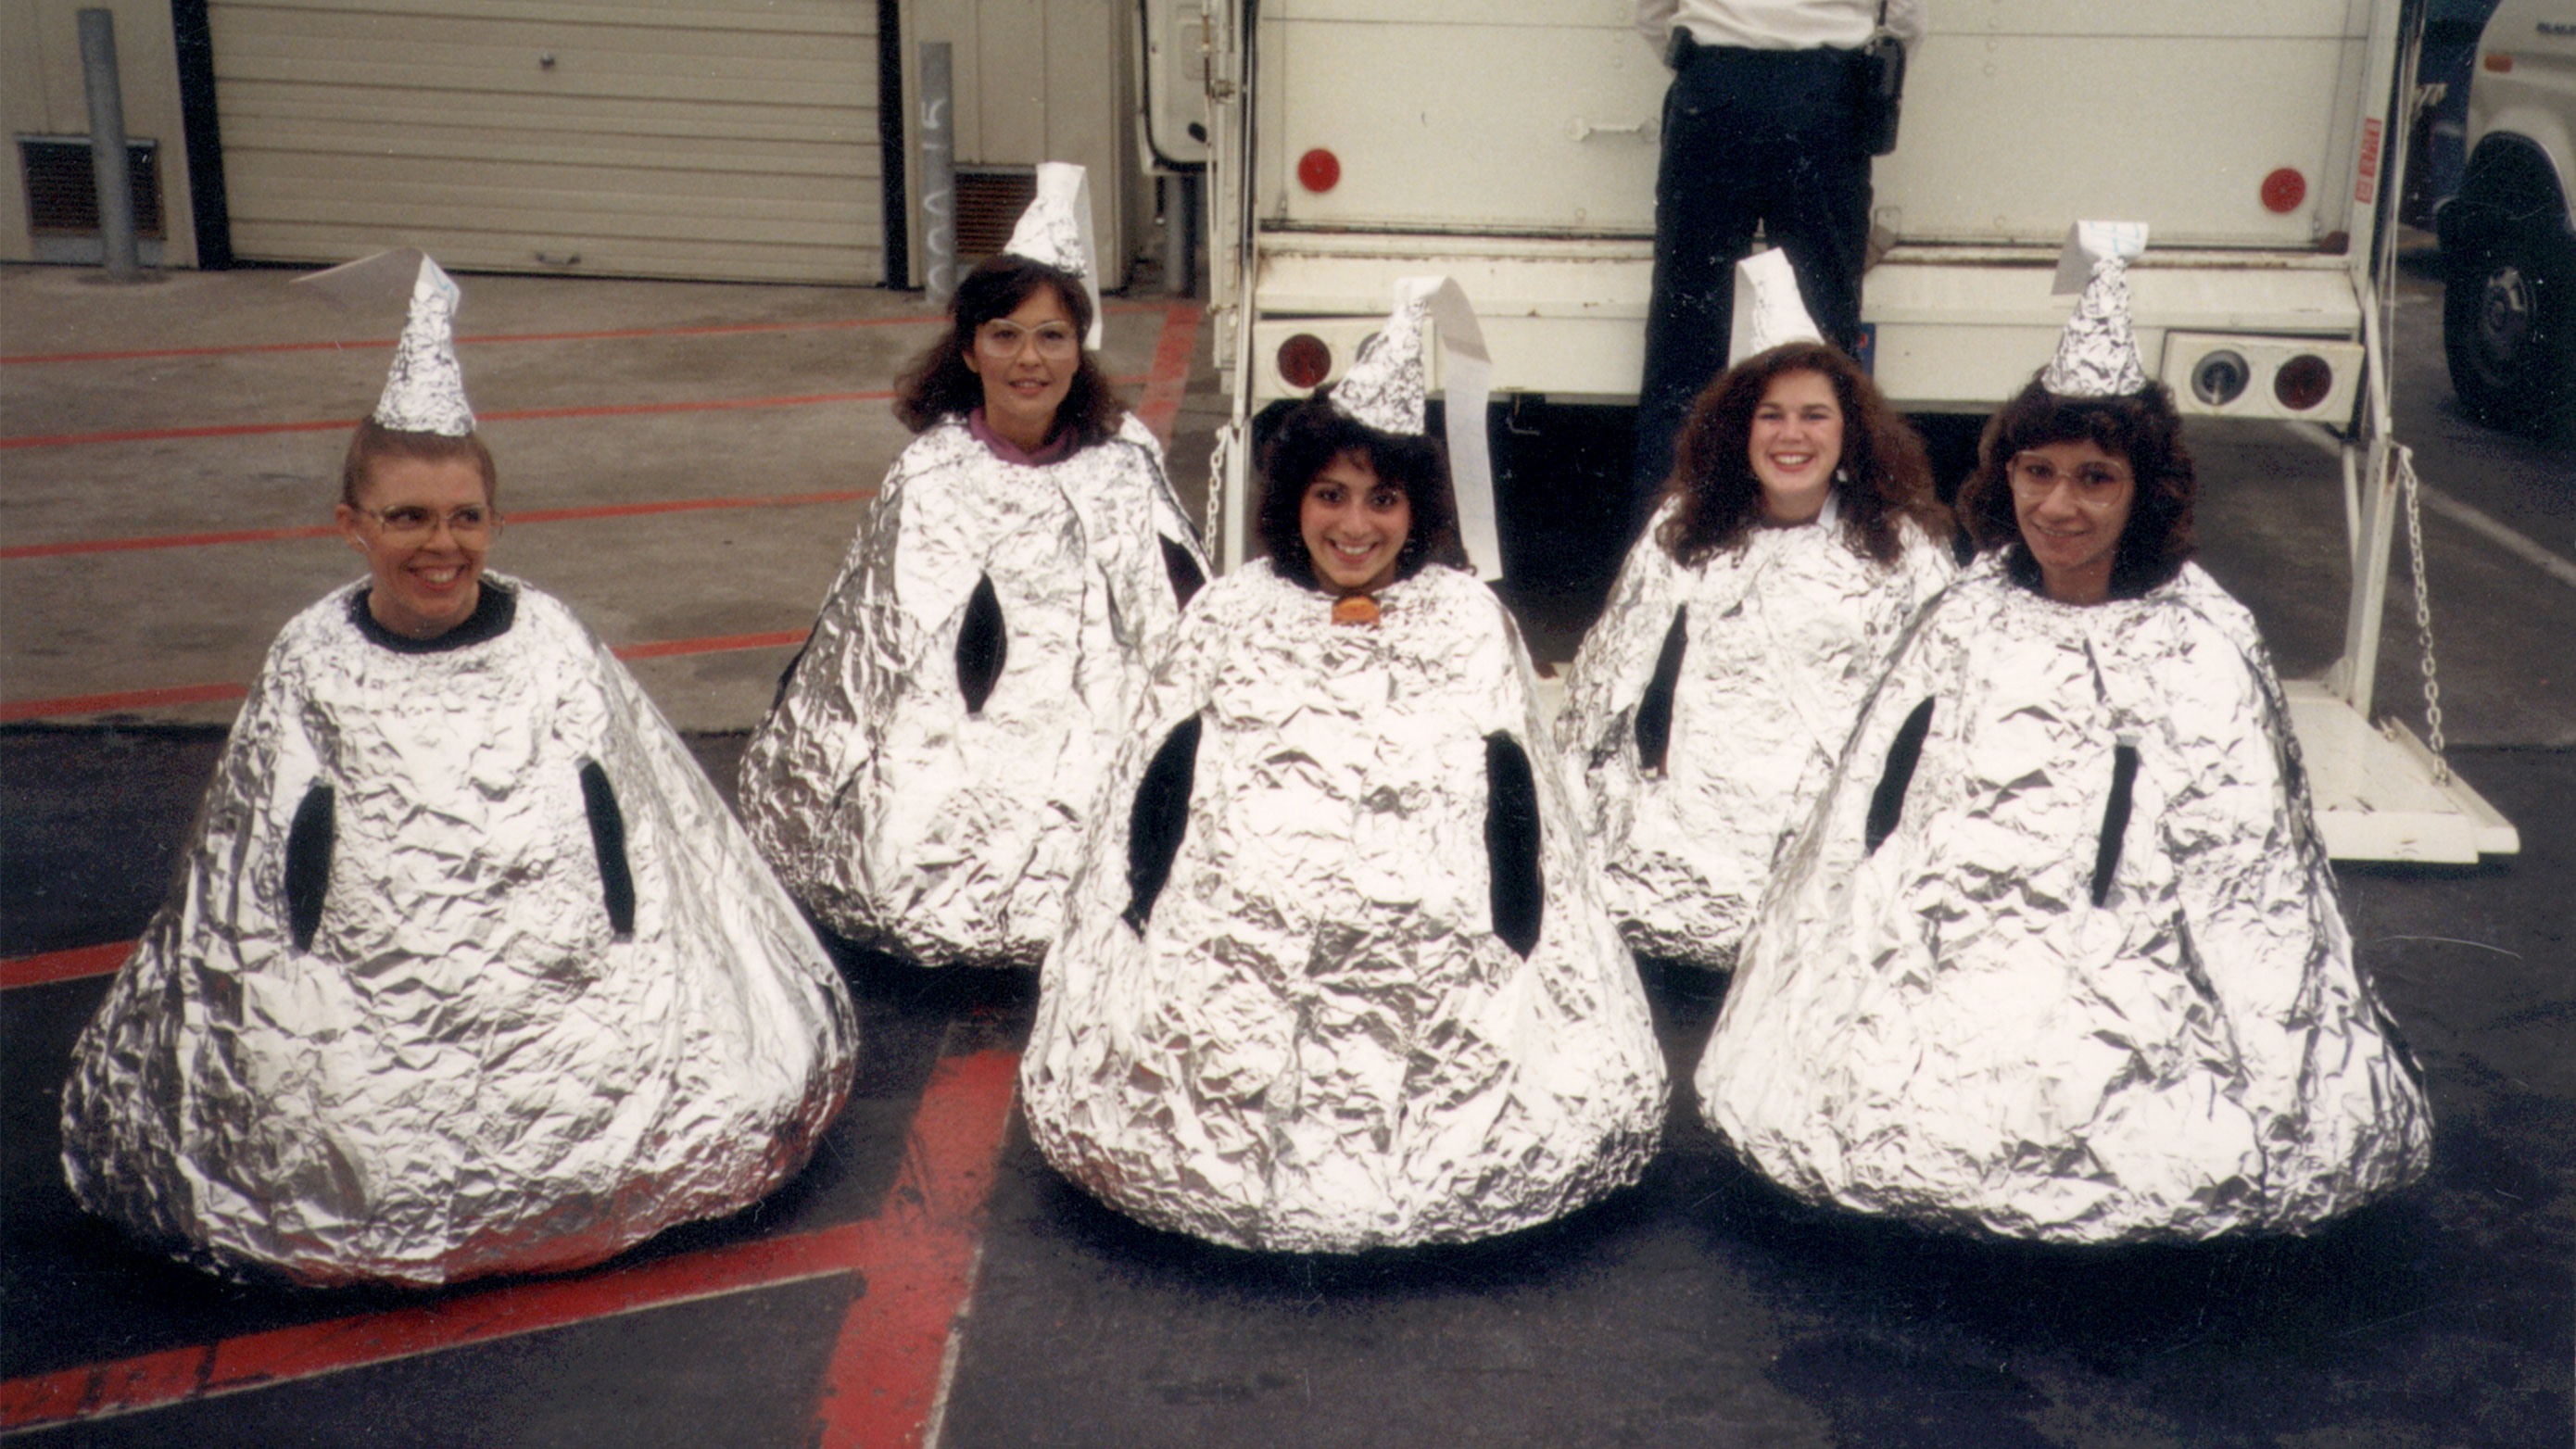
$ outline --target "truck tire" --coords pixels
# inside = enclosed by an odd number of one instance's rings
[[[2444,338],[2450,376],[2462,407],[2482,424],[2549,436],[2576,426],[2576,241],[2527,227],[2495,229],[2446,257]]]

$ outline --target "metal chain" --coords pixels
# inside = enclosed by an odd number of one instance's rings
[[[2427,744],[2434,757],[2436,783],[2449,783],[2450,773],[2447,763],[2427,585],[2425,555],[2420,516],[2420,482],[2413,467],[2410,447],[2391,443],[2392,463],[2403,489],[2412,578],[2415,618],[2421,642],[2421,663],[2428,735]]]

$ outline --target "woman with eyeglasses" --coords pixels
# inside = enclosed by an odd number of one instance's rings
[[[152,1246],[231,1277],[430,1287],[493,1274],[564,1270],[603,1259],[676,1224],[737,1212],[798,1173],[847,1094],[858,1043],[855,1012],[833,963],[683,744],[616,658],[555,598],[484,568],[500,526],[493,458],[465,406],[443,310],[416,311],[384,402],[350,439],[335,518],[369,572],[294,617],[272,647],[229,738],[173,889],[76,1047],[62,1105],[63,1164],[76,1199]],[[423,261],[422,293],[452,309],[454,284]]]
[[[1196,539],[1168,488],[1157,441],[1119,402],[1084,342],[1096,315],[1074,226],[1046,224],[1066,199],[1049,193],[1050,172],[1010,251],[979,264],[958,286],[949,327],[899,381],[896,414],[919,435],[895,462],[741,766],[740,801],[748,825],[793,892],[834,933],[925,966],[1034,967],[1053,936],[1101,773],[1128,725],[1150,659],[1207,573]]]
[[[2170,393],[2129,360],[2112,389],[2089,385],[2072,326],[2069,351],[1992,418],[1957,508],[1983,555],[1913,623],[1759,913],[1696,1080],[1707,1119],[1748,1163],[1802,1199],[1938,1228],[2057,1243],[2097,1244],[2309,1230],[2422,1174],[2431,1130],[2419,1072],[2356,966],[2280,688],[2250,615],[2192,561],[2195,475]]]

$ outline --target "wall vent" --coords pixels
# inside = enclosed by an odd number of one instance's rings
[[[999,253],[1008,242],[1021,214],[1035,198],[1036,184],[1033,168],[970,170],[960,166],[955,175],[956,203],[955,253],[961,266]]]
[[[39,237],[96,236],[100,228],[91,142],[85,137],[18,137],[31,232]],[[155,141],[128,141],[133,208],[138,239],[160,240],[165,236]]]

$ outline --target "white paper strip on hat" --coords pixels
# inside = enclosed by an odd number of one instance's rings
[[[1784,250],[1773,248],[1741,259],[1736,266],[1728,361],[1730,367],[1771,348],[1798,341],[1823,342],[1823,337],[1805,306],[1793,268]]]
[[[1090,303],[1092,320],[1084,345],[1095,350],[1102,345],[1103,331],[1100,292],[1095,264],[1096,246],[1086,168],[1075,163],[1041,162],[1036,169],[1037,195],[1019,220],[1003,253],[1048,265],[1080,280]]]
[[[1395,284],[1395,304],[1385,325],[1361,346],[1359,354],[1330,394],[1335,406],[1349,417],[1379,431],[1406,436],[1423,435],[1430,382],[1428,330],[1441,351],[1446,441],[1461,540],[1474,571],[1488,581],[1502,574],[1489,448],[1485,429],[1492,365],[1477,318],[1461,287],[1446,275],[1400,278]]]
[[[2061,334],[2056,354],[2041,380],[2046,391],[2061,397],[2100,397],[2133,395],[2144,391],[2149,380],[2135,339],[2126,274],[2127,262],[2144,252],[2149,229],[2146,223],[2082,221],[2070,228],[2051,295],[2081,292],[2074,311]]]

